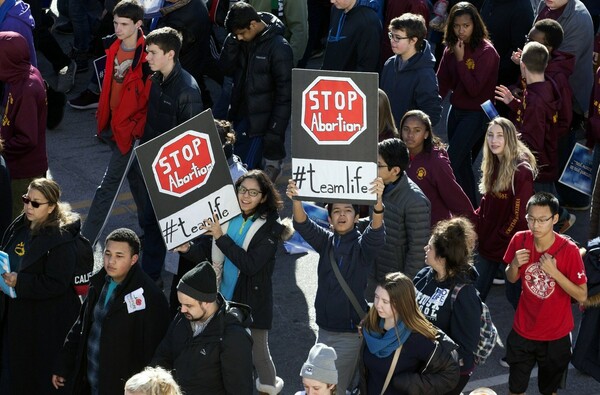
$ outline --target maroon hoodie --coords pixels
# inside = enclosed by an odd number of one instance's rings
[[[43,175],[48,169],[45,134],[47,117],[47,106],[45,84],[39,71],[30,64],[28,44],[24,37],[14,32],[6,31],[0,33],[0,80],[5,84],[2,99],[3,112],[0,127],[0,135],[5,142],[5,149],[4,154],[12,179],[22,179]]]
[[[561,103],[558,115],[556,126],[559,138],[564,136],[569,133],[572,120],[572,107],[573,93],[569,82],[569,78],[573,72],[576,60],[575,56],[569,53],[554,50],[551,55],[550,59],[545,72],[545,76],[551,78],[556,84],[561,96]]]
[[[558,180],[558,157],[557,151],[558,137],[557,120],[562,98],[555,82],[550,77],[546,81],[529,84],[525,89],[522,101],[515,99],[508,104],[515,113],[515,125],[522,135],[522,139],[535,155],[538,162],[539,174],[535,181],[544,182],[553,182]]]

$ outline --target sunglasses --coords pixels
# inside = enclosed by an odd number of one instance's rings
[[[32,200],[28,197],[25,195],[22,196],[22,201],[25,205],[30,204],[31,204],[32,207],[36,209],[40,207],[42,205],[48,204],[51,202],[37,202]]]

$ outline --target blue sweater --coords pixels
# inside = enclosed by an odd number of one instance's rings
[[[334,247],[334,256],[344,278],[353,292],[366,313],[368,306],[364,297],[364,293],[371,264],[385,244],[385,224],[378,229],[374,229],[369,225],[362,235],[356,228],[344,235],[340,235],[329,230],[324,229],[309,219],[302,223],[294,221],[294,228],[320,255],[318,266],[318,284],[315,302],[316,322],[319,327],[326,330],[336,332],[354,332],[362,317],[359,317],[339,283],[333,271],[330,261],[330,250]]]

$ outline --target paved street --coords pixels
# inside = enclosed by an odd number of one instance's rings
[[[274,276],[274,322],[270,337],[270,346],[279,374],[287,383],[282,394],[292,394],[302,387],[298,373],[315,338],[316,329],[313,305],[316,288],[316,275],[317,255],[289,256],[280,249]],[[70,202],[75,209],[84,216],[87,212],[95,189],[102,177],[109,155],[108,147],[100,143],[95,137],[95,110],[77,111],[67,107],[64,121],[60,127],[47,133],[50,174],[63,188],[63,200]],[[497,364],[503,353],[503,349],[498,346],[487,363],[477,369],[466,390],[488,385],[501,394],[507,393],[508,370]],[[503,341],[509,332],[512,320],[512,310],[505,298],[503,286],[494,286],[488,299],[494,321],[498,327]],[[108,230],[124,226],[138,230],[135,205],[126,185],[119,197],[108,224]],[[600,383],[571,368],[566,389],[560,394],[600,394]],[[578,221],[569,233],[578,241],[585,242],[588,222],[588,212],[575,212]],[[90,73],[77,76],[77,85],[69,97],[75,96],[84,89],[89,79]],[[286,178],[290,177],[289,156],[283,173],[277,184],[283,193]],[[42,58],[40,67],[52,83],[54,77],[47,74],[50,69]],[[290,216],[290,205],[288,200],[282,216]],[[536,393],[537,385],[533,378],[529,393]],[[170,284],[169,275],[165,273],[165,284]],[[577,321],[580,316],[579,312],[575,311]]]

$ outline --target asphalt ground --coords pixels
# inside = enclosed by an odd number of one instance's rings
[[[273,327],[270,333],[270,349],[277,369],[277,373],[286,383],[282,394],[292,394],[301,389],[299,371],[316,337],[315,311],[313,306],[317,281],[316,269],[319,255],[313,253],[302,255],[287,255],[281,247],[277,256],[277,262],[273,276],[274,290],[274,312]],[[49,174],[63,187],[63,200],[71,203],[72,207],[85,218],[95,190],[102,178],[110,153],[107,146],[99,142],[95,135],[95,110],[74,110],[67,106],[62,124],[54,130],[47,132],[47,146],[49,161]],[[504,353],[503,347],[497,346],[487,363],[477,368],[464,393],[481,386],[492,387],[498,394],[507,393],[508,370],[497,363]],[[125,182],[124,190],[120,192],[102,239],[109,231],[118,227],[129,227],[139,232],[135,205]],[[504,342],[512,324],[513,312],[504,295],[504,286],[493,286],[487,301],[494,321],[500,332],[500,337]],[[560,394],[600,394],[600,383],[570,367],[567,386]],[[589,220],[589,211],[573,212],[578,220],[568,234],[581,243],[585,243]],[[76,85],[69,97],[74,97],[85,89],[90,79],[91,71],[77,75]],[[276,183],[283,195],[287,178],[291,177],[289,155],[284,164],[284,170]],[[56,80],[49,65],[40,53],[39,58],[41,71],[51,84]],[[291,216],[291,204],[287,200],[281,217]],[[535,370],[529,388],[531,393],[537,393]],[[60,43],[67,48],[72,36],[59,36]],[[171,280],[171,276],[166,270],[163,274],[167,293]],[[577,326],[582,315],[574,306],[574,314]],[[290,154],[289,132],[288,128],[287,149]],[[318,68],[318,59],[311,65]],[[168,257],[169,262],[177,261],[172,257]],[[444,137],[443,129],[437,133]],[[573,333],[575,339],[577,332],[577,327]]]

